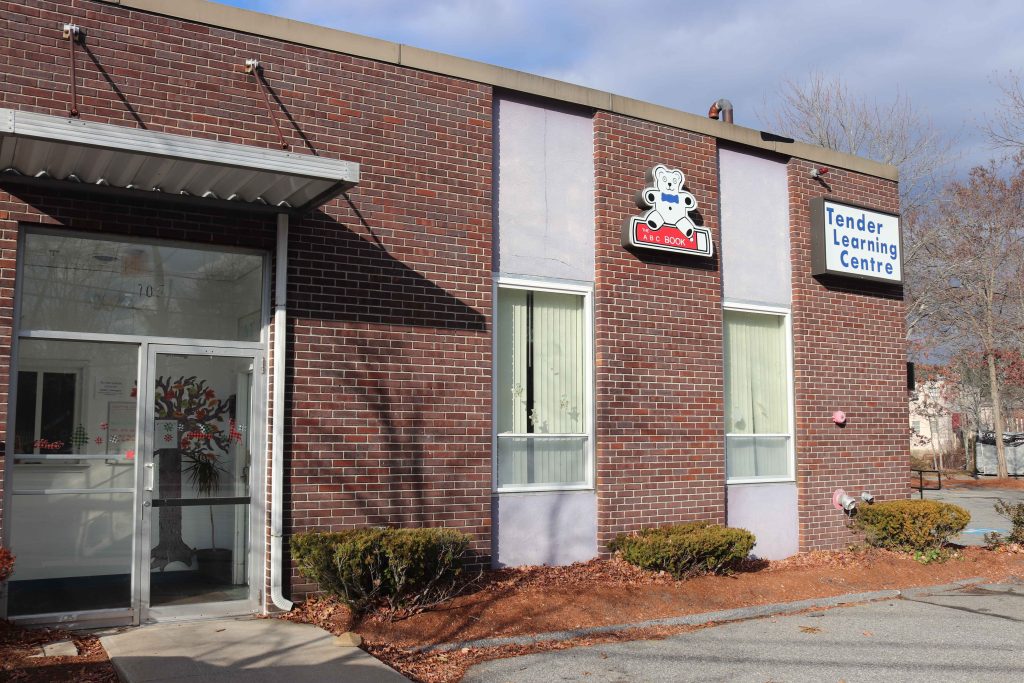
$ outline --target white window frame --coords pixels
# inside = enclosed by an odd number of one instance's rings
[[[543,484],[500,487],[498,481],[498,421],[497,417],[498,393],[496,365],[498,337],[496,312],[493,317],[492,335],[492,490],[498,493],[594,490],[595,472],[595,415],[594,363],[593,284],[551,279],[529,278],[498,275],[495,279],[493,290],[494,311],[497,311],[499,289],[534,291],[583,296],[584,336],[584,379],[587,392],[587,408],[584,412],[584,432],[577,434],[544,434],[539,436],[573,436],[586,438],[586,482],[575,484]],[[538,435],[530,434],[507,433],[501,435],[508,437],[530,437]]]
[[[81,423],[82,405],[84,397],[85,377],[84,369],[80,362],[57,359],[34,359],[24,366],[16,366],[13,373],[14,381],[18,381],[20,372],[32,372],[37,373],[36,401],[34,409],[33,446],[30,452],[16,452],[12,445],[11,454],[16,466],[37,465],[55,465],[62,466],[80,464],[79,454],[55,454],[44,453],[35,445],[41,438],[41,427],[43,395],[43,374],[72,374],[76,376],[75,396],[73,410],[73,424]],[[17,406],[13,405],[13,409],[15,413],[13,423],[17,425]],[[15,440],[13,433],[10,441],[13,445]]]
[[[791,308],[727,301],[723,303],[723,312],[730,311],[780,316],[784,318],[787,369],[787,396],[789,412],[789,434],[771,433],[751,435],[726,433],[725,449],[727,484],[756,484],[790,482],[795,482],[795,462],[796,458],[795,437],[795,413],[794,372],[792,330],[792,315]],[[728,440],[729,436],[743,436],[788,437],[788,472],[787,476],[771,477],[746,477],[728,478]],[[723,371],[728,372],[724,365],[726,361],[723,356]]]

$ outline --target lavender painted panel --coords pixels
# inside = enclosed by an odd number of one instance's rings
[[[498,174],[496,185],[498,264],[501,273],[590,281],[594,280],[594,191],[593,124],[590,116],[508,99],[496,101]]]
[[[576,492],[556,492],[495,495],[493,502],[495,525],[494,565],[498,567],[532,565],[564,565],[592,559],[597,556],[597,515],[596,494],[592,491]]]
[[[789,231],[789,206],[787,168],[785,163],[760,156],[721,148],[719,155],[722,226],[721,249],[724,295],[728,301],[789,306],[791,301],[791,261]]]
[[[727,526],[748,529],[758,538],[752,553],[760,558],[772,560],[786,558],[799,552],[797,490],[795,482],[784,483],[731,485],[727,487]]]

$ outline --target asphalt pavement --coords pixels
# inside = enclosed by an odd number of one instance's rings
[[[757,619],[712,627],[659,640],[600,645],[485,662],[470,669],[464,683],[584,681],[588,683],[622,683],[638,681],[774,683],[884,681],[888,683],[917,682],[1004,682],[1024,680],[1024,584],[976,587],[801,614]]]
[[[889,683],[916,682],[1024,682],[1024,590],[1023,584],[978,586],[786,616],[767,617],[709,627],[664,639],[582,647],[487,662],[472,667],[463,680],[467,683],[582,681],[589,683],[622,683],[638,681],[774,683],[885,681]],[[998,498],[1024,503],[1024,490],[946,489],[925,492],[925,498],[958,504],[971,512],[971,523],[954,541],[966,545],[983,545],[985,532],[1009,533],[1009,521],[995,513],[993,506]]]

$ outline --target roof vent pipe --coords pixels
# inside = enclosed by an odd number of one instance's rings
[[[708,113],[708,117],[717,120],[720,114],[722,115],[722,120],[726,123],[733,124],[733,105],[729,100],[722,98],[713,103]]]

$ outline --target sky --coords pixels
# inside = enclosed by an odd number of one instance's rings
[[[233,5],[554,78],[702,115],[721,96],[733,101],[736,124],[763,129],[782,81],[806,79],[811,72],[844,79],[853,93],[885,105],[901,93],[939,128],[956,140],[956,176],[1000,153],[990,148],[980,128],[999,104],[998,80],[1024,61],[1024,9],[1019,0],[966,2],[897,0],[785,0],[694,2],[687,0],[588,0],[226,0]]]

